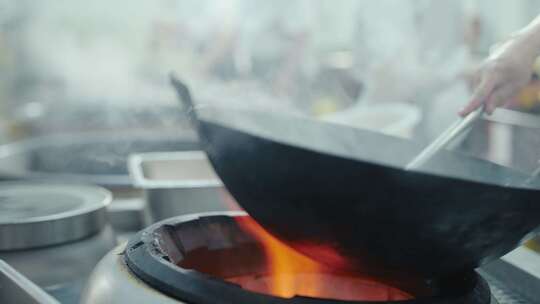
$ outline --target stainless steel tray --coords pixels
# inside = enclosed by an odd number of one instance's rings
[[[204,153],[200,151],[184,152],[156,153],[147,153],[132,155],[129,160],[129,170],[135,187],[143,189],[150,214],[153,221],[157,221],[183,214],[217,211],[236,210],[240,209],[233,202],[226,199],[228,195],[222,183],[215,173]]]

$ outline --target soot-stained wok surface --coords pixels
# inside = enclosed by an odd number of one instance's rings
[[[357,270],[391,280],[402,280],[416,276],[432,278],[445,276],[469,270],[505,254],[517,246],[540,222],[539,194],[533,185],[521,186],[528,177],[503,167],[448,151],[439,154],[419,172],[402,170],[404,166],[423,148],[415,143],[371,132],[326,123],[279,113],[227,109],[195,104],[192,100],[187,87],[173,76],[171,80],[182,102],[186,105],[199,135],[200,142],[225,186],[243,208],[269,231],[293,247],[318,260],[333,266]]]
[[[503,167],[455,153],[446,152],[439,155],[420,172],[402,171],[403,166],[423,148],[415,143],[375,133],[280,114],[221,109],[208,107],[196,109],[197,126],[201,142],[221,179],[240,205],[261,224],[290,245],[319,260],[337,267],[356,268],[361,271],[392,279],[415,275],[431,277],[447,275],[469,269],[501,256],[519,244],[523,237],[540,223],[540,208],[538,190],[514,187],[522,183],[528,177]]]

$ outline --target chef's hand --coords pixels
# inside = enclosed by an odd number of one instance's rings
[[[534,61],[540,54],[540,17],[523,29],[515,34],[511,38],[497,46],[480,67],[473,78],[473,83],[475,90],[473,95],[469,103],[464,109],[460,111],[460,115],[464,116],[484,105],[486,113],[490,114],[494,111],[496,107],[502,106],[511,101],[523,87],[527,85],[531,79]]]
[[[473,81],[474,93],[468,105],[460,111],[460,115],[464,116],[484,105],[486,113],[491,114],[498,107],[503,106],[512,101],[519,91],[530,82],[532,74],[533,66],[536,56],[529,52],[527,46],[521,46],[522,40],[511,40],[499,46],[497,46],[493,53],[482,63],[480,67],[473,76]]]

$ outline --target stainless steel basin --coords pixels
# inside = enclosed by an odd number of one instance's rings
[[[213,211],[239,210],[239,208],[233,201],[228,199],[229,195],[203,152],[199,151],[186,151],[184,152],[156,153],[148,153],[132,155],[129,160],[129,170],[135,186],[143,189],[153,222],[179,215],[194,213]]]

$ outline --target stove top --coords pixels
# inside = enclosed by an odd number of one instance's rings
[[[501,259],[493,262],[477,270],[480,275],[488,282],[492,295],[492,299],[490,304],[535,304],[539,303],[540,295],[540,255],[526,248],[521,247]],[[65,297],[61,295],[55,295],[60,303],[79,303],[80,299],[72,295]],[[5,293],[0,293],[0,303],[9,303],[5,299],[11,299],[14,295],[9,292],[16,292],[18,297],[21,291],[13,289]],[[132,288],[134,293],[144,285],[142,281],[134,282]],[[38,299],[33,302],[28,303],[52,303],[50,298],[46,302],[40,302]],[[170,302],[162,302],[165,303],[182,303],[184,302],[175,300]],[[133,214],[133,210],[126,210],[131,218]],[[118,252],[110,253],[115,257],[119,257]],[[134,300],[131,304],[145,303]],[[122,218],[117,214],[115,218]],[[142,296],[141,299],[147,299]],[[28,296],[32,296],[29,292]]]
[[[303,303],[377,303],[376,300],[364,300],[356,299],[351,302],[336,300],[326,300],[322,297],[314,296],[286,298],[278,297],[267,287],[256,291],[247,287],[258,285],[253,283],[236,285],[225,284],[226,278],[249,275],[258,280],[266,276],[269,253],[265,250],[262,259],[257,257],[261,251],[261,240],[255,240],[259,253],[255,247],[249,247],[254,241],[242,228],[240,219],[247,218],[243,213],[221,213],[208,215],[194,215],[167,220],[148,228],[132,239],[125,252],[125,261],[134,275],[154,288],[172,297],[194,303]],[[380,303],[396,303],[449,304],[453,303],[468,304],[518,304],[537,303],[540,298],[540,289],[535,287],[540,281],[535,273],[519,268],[524,266],[528,269],[540,260],[536,254],[523,248],[504,258],[478,270],[479,276],[473,272],[440,281],[431,281],[423,287],[406,283],[405,290],[418,296],[418,291],[428,288],[434,292],[428,296],[419,296],[418,300],[409,301],[391,300],[392,296]],[[491,289],[491,297],[488,289],[484,281],[488,282]],[[301,294],[303,288],[297,289],[294,294]]]

